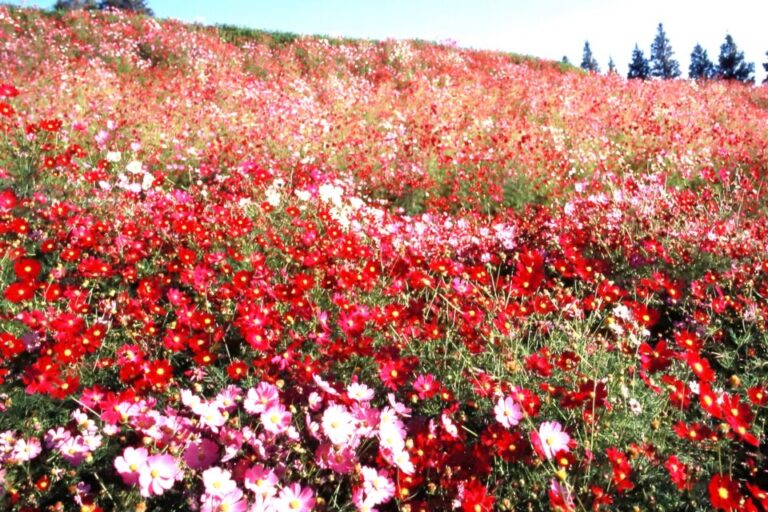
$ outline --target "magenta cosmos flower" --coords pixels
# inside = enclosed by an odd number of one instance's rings
[[[181,473],[177,465],[176,459],[170,455],[155,455],[147,458],[145,464],[140,468],[139,481],[141,495],[145,497],[150,497],[154,495],[161,495],[167,490],[171,489]]]

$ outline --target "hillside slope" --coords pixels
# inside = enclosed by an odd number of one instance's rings
[[[308,511],[673,510],[768,510],[768,199],[768,88],[719,82],[625,81],[518,56],[410,41],[370,42],[189,25],[118,13],[74,12],[62,15],[0,5],[0,510]]]

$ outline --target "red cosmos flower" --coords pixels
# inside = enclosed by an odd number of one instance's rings
[[[532,294],[537,290],[544,278],[544,258],[542,254],[532,250],[523,250],[519,255],[514,275],[511,282],[512,289],[517,294],[523,296],[528,296]]]
[[[46,302],[54,302],[62,297],[62,291],[61,286],[56,283],[52,283],[44,287],[43,293],[43,297]]]
[[[681,421],[678,421],[673,428],[673,430],[681,439],[685,439],[694,442],[701,442],[707,439],[710,439],[712,435],[712,431],[705,426],[699,423],[695,423],[688,425]]]
[[[18,339],[9,333],[5,332],[6,333],[0,333],[0,353],[5,360],[9,360],[22,353],[25,349],[24,344]]]
[[[11,117],[15,112],[15,111],[11,105],[5,102],[0,102],[0,115],[6,116],[7,117]]]
[[[166,360],[156,360],[148,363],[145,369],[145,377],[149,384],[157,388],[164,388],[170,381],[173,377],[173,369],[170,363]]]
[[[652,374],[665,369],[671,365],[673,353],[667,346],[666,341],[659,341],[653,348],[647,343],[642,343],[638,349],[638,354],[640,358],[642,368]]]
[[[607,448],[606,454],[612,467],[612,481],[615,487],[618,492],[622,492],[633,489],[634,485],[631,481],[632,470],[627,457],[623,452],[615,448]]]
[[[15,207],[18,202],[18,198],[12,189],[7,189],[0,191],[0,213],[8,212]]]
[[[692,488],[693,483],[690,479],[689,470],[688,466],[682,463],[676,455],[671,455],[666,461],[664,465],[668,472],[672,481],[680,491]]]
[[[42,475],[35,483],[35,487],[36,487],[38,491],[43,492],[47,491],[49,489],[50,485],[50,478],[46,475]]]
[[[2,83],[0,86],[0,98],[12,98],[18,96],[19,92],[17,88],[10,84]]]
[[[237,381],[248,375],[248,365],[241,361],[232,361],[227,367],[227,373],[230,379]]]
[[[600,510],[601,506],[605,505],[606,507],[610,506],[613,502],[613,498],[608,494],[600,487],[596,486],[592,486],[591,489],[594,498],[592,506],[592,511],[596,512]]]
[[[768,393],[764,386],[752,386],[747,391],[747,395],[752,403],[757,406],[762,406],[768,404]]]
[[[674,407],[684,409],[688,408],[690,404],[690,391],[686,383],[676,379],[670,375],[664,375],[662,378],[662,382],[669,387],[668,388],[669,398]]]
[[[486,487],[476,479],[472,479],[464,484],[461,503],[463,512],[489,512],[493,510],[495,499],[492,495],[488,494]]]
[[[53,347],[53,353],[55,354],[55,358],[58,362],[66,364],[71,364],[80,360],[84,354],[82,347],[74,345],[65,340],[64,342],[56,343]]]
[[[536,353],[529,355],[525,360],[526,369],[543,377],[548,377],[552,375],[553,367],[549,360],[550,354],[548,348],[542,348]]]
[[[48,394],[61,383],[60,366],[49,357],[41,357],[27,369],[22,379],[26,387],[27,393],[34,394]]]
[[[701,348],[702,342],[698,335],[694,333],[687,330],[683,330],[675,333],[674,338],[678,346],[687,351],[698,352]]]
[[[49,392],[50,396],[57,399],[62,400],[68,396],[74,394],[78,390],[80,383],[79,375],[71,374],[65,377],[64,379],[59,381]]]
[[[34,287],[27,281],[11,283],[4,291],[4,296],[9,302],[18,303],[26,301],[32,298],[34,294]]]
[[[742,497],[739,491],[737,484],[727,475],[715,474],[711,479],[708,486],[709,494],[711,503],[714,508],[726,511],[737,510]]]
[[[685,356],[685,359],[688,365],[699,380],[706,382],[713,382],[715,378],[714,372],[710,365],[708,360],[700,355],[698,352],[688,351]]]
[[[746,487],[752,495],[760,504],[764,511],[768,511],[768,492],[767,492],[756,485],[750,483],[746,483]]]
[[[602,298],[603,305],[615,303],[627,294],[625,291],[611,281],[602,281],[597,288],[596,294],[601,300]]]
[[[523,412],[530,417],[536,417],[539,412],[541,404],[541,400],[538,395],[527,389],[521,388],[516,388],[511,391],[512,398],[523,408]]]
[[[654,326],[658,322],[660,315],[658,311],[650,308],[646,304],[633,303],[632,308],[633,316],[637,322],[639,324],[647,328]]]
[[[400,359],[385,361],[379,364],[379,376],[384,386],[394,391],[395,391],[405,384],[409,376],[410,369],[406,363]]]
[[[736,434],[744,441],[754,446],[759,446],[759,441],[753,433],[749,432],[749,426],[754,416],[751,410],[747,404],[741,403],[738,395],[727,396],[727,395],[723,397],[722,411],[726,420]]]
[[[712,389],[711,385],[707,382],[701,382],[699,388],[699,401],[702,409],[713,417],[718,419],[722,418],[722,414],[720,406],[718,403],[718,397]]]

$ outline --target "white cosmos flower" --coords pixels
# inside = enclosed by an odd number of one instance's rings
[[[129,162],[126,167],[126,171],[132,174],[138,174],[142,172],[143,170],[142,162],[134,160],[134,161]]]
[[[355,422],[354,418],[349,412],[346,407],[335,404],[332,404],[324,411],[322,419],[322,427],[324,433],[334,445],[338,446],[346,444],[354,434],[355,430]]]

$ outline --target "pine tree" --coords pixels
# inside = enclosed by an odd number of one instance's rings
[[[694,80],[705,79],[712,79],[715,75],[715,65],[709,60],[707,52],[701,45],[697,43],[692,51],[689,69],[689,78]]]
[[[650,60],[651,76],[666,79],[676,78],[680,76],[679,64],[673,57],[674,53],[661,23],[659,23],[657,30],[657,34],[651,46]]]
[[[768,73],[768,61],[766,61],[763,65],[764,70]],[[768,83],[768,75],[767,75],[763,82],[764,83]],[[768,57],[768,50],[766,53],[766,57]]]
[[[743,52],[739,51],[731,35],[727,34],[724,42],[721,46],[719,58],[719,64],[717,68],[717,77],[726,80],[736,80],[742,82],[754,82],[754,64],[745,62]]]
[[[145,0],[101,0],[99,4],[99,9],[105,10],[103,9],[113,8],[123,10],[131,11],[151,16],[154,15],[152,11],[146,4]]]
[[[611,55],[610,57],[609,55],[608,68],[608,74],[615,74],[617,73],[617,69],[614,62]]]
[[[595,58],[594,58],[588,41],[585,41],[583,52],[583,56],[582,61],[580,67],[587,71],[599,72],[600,70],[599,66]]]
[[[571,63],[569,59],[566,55],[564,55],[561,60],[560,62],[565,65],[570,65]]]
[[[650,75],[650,67],[648,61],[645,57],[643,52],[636,43],[629,66],[627,78],[630,79],[647,79]]]
[[[57,11],[65,11],[83,9],[88,10],[97,8],[96,0],[57,0],[52,8]]]

